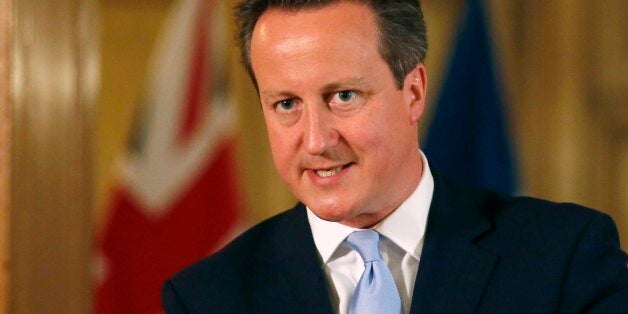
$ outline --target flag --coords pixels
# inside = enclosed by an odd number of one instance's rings
[[[493,59],[489,32],[481,0],[469,0],[468,9],[455,43],[452,59],[441,89],[433,118],[430,124],[423,148],[432,168],[441,173],[457,181],[481,188],[486,188],[506,193],[516,192],[516,171],[506,119],[504,111],[497,71]]]
[[[225,91],[225,60],[221,54],[228,50],[219,44],[226,42],[221,19],[220,1],[182,0],[174,6],[154,50],[147,80],[144,99],[140,108],[128,147],[119,166],[119,181],[113,190],[104,232],[99,236],[96,251],[95,313],[161,313],[160,293],[163,283],[178,270],[217,249],[232,233],[242,214],[234,161],[234,126],[236,117]]]

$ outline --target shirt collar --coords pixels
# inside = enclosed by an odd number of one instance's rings
[[[425,155],[421,152],[423,167],[422,176],[416,189],[397,209],[372,228],[389,239],[406,252],[418,260],[421,253],[426,226],[428,213],[432,198],[434,187],[434,180]],[[307,208],[308,219],[316,246],[325,264],[328,262],[338,247],[350,233],[359,229],[334,222],[326,221],[316,216],[311,210]]]

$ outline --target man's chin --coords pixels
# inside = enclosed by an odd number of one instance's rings
[[[340,222],[351,218],[352,216],[348,214],[349,210],[345,210],[336,208],[321,208],[309,207],[314,214],[321,219],[332,222]]]
[[[339,212],[320,210],[319,211],[312,209],[312,212],[319,218],[326,221],[339,223],[350,227],[357,228],[367,228],[373,225],[370,218],[370,215],[356,215],[350,211],[345,211]]]
[[[332,214],[324,212],[323,213],[312,210],[313,213],[319,218],[326,221],[335,222],[339,222],[345,219],[346,218],[341,215]]]
[[[319,218],[326,221],[335,222],[351,227],[363,229],[372,227],[378,223],[387,216],[392,211],[383,212],[369,213],[359,212],[350,208],[329,208],[321,207],[315,208],[307,206]]]

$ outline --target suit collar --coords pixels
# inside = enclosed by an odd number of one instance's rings
[[[486,252],[476,245],[474,241],[491,229],[491,225],[482,213],[483,207],[483,201],[480,195],[450,183],[435,174],[435,191],[429,215],[425,241],[413,294],[411,313],[473,313],[478,305],[486,285],[498,260],[496,256]]]

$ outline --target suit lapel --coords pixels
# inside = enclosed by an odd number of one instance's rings
[[[307,219],[305,208],[302,204],[298,204],[295,208],[287,213],[273,230],[269,232],[267,241],[261,245],[256,255],[259,266],[255,273],[253,281],[254,289],[253,303],[255,309],[265,313],[332,313],[326,281]]]
[[[470,191],[459,188],[435,176],[435,190],[429,214],[424,246],[414,289],[411,309],[411,313],[474,313],[480,301],[484,290],[497,262],[497,257],[484,251],[474,243],[474,239],[490,230],[491,225],[481,213],[482,205],[478,195],[474,195]]]

